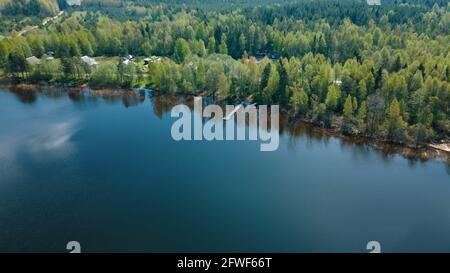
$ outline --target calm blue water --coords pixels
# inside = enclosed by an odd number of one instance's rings
[[[259,152],[259,142],[174,142],[169,132],[174,121],[166,111],[172,106],[163,98],[106,98],[58,93],[35,94],[31,92],[14,93],[2,90],[0,94],[0,252],[66,252],[66,243],[73,240],[80,241],[83,252],[351,252],[367,252],[366,243],[372,240],[380,241],[383,252],[412,251],[450,251],[450,172],[447,162],[438,160],[425,161],[409,160],[399,155],[386,156],[364,145],[344,143],[338,138],[318,137],[304,129],[297,137],[285,131],[281,136],[279,149],[275,152]]]

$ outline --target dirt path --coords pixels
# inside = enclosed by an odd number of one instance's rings
[[[51,22],[52,22],[60,17],[64,14],[64,11],[60,11],[57,15],[53,17],[45,18],[42,22],[42,26],[44,26]],[[19,32],[18,31],[18,36],[21,36],[27,34],[27,33],[39,28],[39,26],[35,25],[33,26],[28,26],[23,29]]]

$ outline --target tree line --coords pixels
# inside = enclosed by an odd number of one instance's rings
[[[23,37],[17,36],[0,40],[0,64],[11,76],[36,80],[67,80],[86,81],[95,86],[114,85],[129,86],[147,84],[163,93],[188,94],[203,92],[220,100],[243,100],[250,97],[256,102],[266,104],[277,103],[295,114],[327,127],[339,127],[346,133],[367,135],[416,145],[437,139],[448,138],[450,127],[449,117],[450,83],[450,17],[449,6],[428,3],[392,5],[378,7],[359,6],[362,15],[356,15],[351,7],[344,8],[350,1],[312,1],[218,11],[162,4],[145,6],[140,20],[123,20],[92,11],[74,12],[63,18],[63,22],[30,33]],[[145,69],[141,63],[126,65],[119,61],[103,63],[93,68],[80,61],[80,56],[124,56],[130,54],[143,57],[155,55],[164,57],[161,62],[155,62]],[[57,60],[42,61],[39,67],[29,65],[24,58],[31,56],[41,57],[52,51]],[[302,8],[307,2],[309,11],[320,11],[316,18]]]

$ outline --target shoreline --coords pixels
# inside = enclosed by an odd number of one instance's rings
[[[448,141],[443,140],[439,143],[440,142],[432,142],[420,144],[416,146],[411,144],[405,143],[401,143],[393,141],[387,139],[383,139],[375,137],[365,134],[346,134],[339,129],[339,127],[324,127],[314,122],[310,119],[306,118],[296,118],[296,119],[306,123],[310,124],[315,127],[325,130],[330,130],[332,135],[343,137],[347,137],[364,139],[364,141],[369,142],[374,142],[373,146],[379,148],[380,145],[390,145],[402,147],[412,149],[419,150],[428,148],[429,149],[434,149],[434,150],[450,154],[450,140]],[[294,116],[289,113],[290,117]]]
[[[409,145],[406,143],[399,143],[362,134],[345,134],[337,127],[325,127],[318,124],[307,118],[303,118],[297,117],[291,112],[286,109],[282,109],[279,116],[284,118],[285,126],[290,127],[302,122],[310,130],[322,136],[335,137],[349,143],[364,144],[369,146],[376,150],[380,151],[384,154],[399,154],[407,158],[424,160],[439,159],[447,161],[450,165],[450,141],[446,140],[439,142],[433,142],[422,144],[417,146]],[[98,88],[92,88],[85,84],[75,86],[60,84],[54,85],[46,83],[15,83],[6,78],[0,78],[0,86],[12,92],[34,92],[38,89],[49,88],[56,92],[64,88],[68,95],[76,95],[81,92],[86,91],[96,96],[105,97],[111,97],[118,96],[122,97],[131,96],[138,96],[138,94],[130,88],[125,89],[120,87]],[[187,95],[182,95],[160,94],[156,91],[158,96],[173,96],[179,99],[183,97],[188,99],[196,95],[191,94]]]
[[[397,143],[390,141],[375,138],[363,135],[351,135],[345,134],[338,130],[331,128],[320,127],[310,120],[304,119],[298,119],[292,122],[304,123],[314,131],[326,136],[337,138],[348,144],[365,145],[370,147],[386,156],[393,155],[400,155],[409,159],[416,159],[425,161],[435,159],[445,161],[447,161],[450,167],[450,152],[444,149],[435,147],[440,144],[432,143],[428,143],[424,145],[415,146]],[[448,147],[449,143],[445,143],[446,147]]]

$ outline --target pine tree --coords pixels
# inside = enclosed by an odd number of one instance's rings
[[[348,95],[345,101],[343,111],[344,116],[346,119],[350,119],[352,117],[353,113],[353,104],[351,95]]]
[[[228,53],[227,42],[226,44],[227,40],[227,37],[225,33],[223,33],[221,37],[221,42],[219,46],[219,53],[222,54],[227,55]]]
[[[279,89],[280,76],[276,67],[273,67],[270,72],[270,75],[267,84],[266,88],[263,91],[263,100],[266,104],[270,104],[274,102],[276,98],[276,94]]]
[[[205,66],[203,62],[203,61],[200,60],[198,64],[196,76],[196,84],[198,89],[203,89],[205,85],[205,78],[206,74],[205,70]]]
[[[261,79],[260,86],[260,91],[262,92],[267,86],[269,79],[271,71],[271,64],[269,63],[268,62],[264,68]]]
[[[5,44],[0,41],[0,68],[5,66],[7,62],[9,53]]]
[[[238,53],[240,54],[244,52],[246,48],[246,39],[244,34],[242,32],[241,35],[239,37],[238,44],[238,48],[239,52]]]
[[[288,75],[286,69],[284,65],[283,60],[280,59],[279,64],[279,78],[280,78],[279,82],[278,95],[276,99],[280,104],[285,105],[287,104],[289,98],[288,97],[287,91],[288,81]]]
[[[353,97],[352,102],[352,107],[353,111],[356,111],[358,108],[358,102],[356,97]]]
[[[216,92],[219,99],[223,99],[228,97],[230,88],[230,83],[229,85],[228,79],[224,73],[221,73],[218,78],[217,83],[217,92]]]
[[[197,53],[199,57],[203,57],[207,55],[206,49],[203,40],[200,40],[198,43],[198,48]]]
[[[387,136],[391,139],[395,140],[396,141],[401,141],[402,139],[402,132],[405,128],[406,124],[403,120],[401,116],[400,109],[400,105],[397,99],[397,98],[394,97],[389,107],[387,118],[385,123],[385,127],[387,131]]]
[[[360,79],[359,86],[359,90],[358,97],[361,101],[362,100],[367,96],[367,87],[366,82],[363,78],[361,81]]]
[[[209,38],[208,43],[208,49],[207,47],[208,54],[212,54],[216,53],[216,41],[214,37],[213,36]]]
[[[392,65],[391,70],[392,72],[396,72],[400,70],[402,67],[401,60],[401,56],[398,54],[397,54],[395,59]]]
[[[361,120],[359,121],[364,122],[366,117],[367,111],[366,106],[366,102],[364,101],[362,101],[357,116],[358,120]]]
[[[290,100],[290,105],[298,112],[302,114],[306,113],[308,109],[308,101],[309,101],[307,93],[300,87],[298,85],[294,85],[291,89],[293,95],[292,96]]]
[[[175,60],[179,63],[183,63],[185,59],[189,54],[190,56],[190,51],[189,46],[186,40],[185,40],[181,38],[176,41],[176,42],[174,50],[174,54]]]
[[[325,103],[328,109],[332,111],[333,111],[337,108],[340,97],[341,96],[339,88],[337,85],[334,84],[330,86],[326,97]]]

